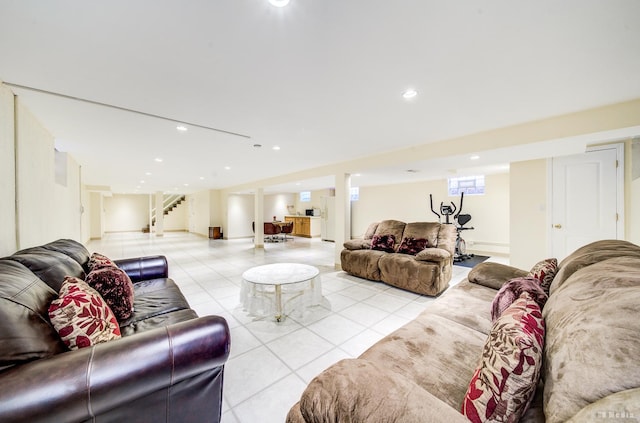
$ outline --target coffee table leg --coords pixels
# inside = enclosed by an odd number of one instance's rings
[[[281,321],[283,317],[282,310],[282,289],[281,285],[277,284],[276,286],[275,284],[276,315],[275,317],[277,322]]]

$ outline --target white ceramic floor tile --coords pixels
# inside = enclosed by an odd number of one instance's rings
[[[331,342],[335,345],[338,345],[342,343],[363,331],[365,327],[342,316],[338,315],[332,315],[308,326],[308,328],[317,334]]]
[[[243,401],[256,394],[280,379],[291,373],[290,369],[270,351],[264,346],[259,347],[241,355],[230,359],[225,366],[224,383],[223,393],[230,406],[234,407]]]
[[[231,331],[231,356],[225,367],[223,412],[222,423],[283,422],[289,409],[299,398],[306,385],[323,370],[342,359],[357,357],[371,345],[408,322],[428,307],[434,299],[350,275],[334,268],[335,244],[314,239],[296,237],[295,241],[268,244],[262,249],[254,249],[251,239],[213,240],[191,234],[171,232],[160,238],[136,232],[130,233],[107,234],[100,240],[91,241],[88,246],[89,252],[98,251],[112,258],[124,258],[157,254],[166,255],[169,263],[169,273],[180,287],[190,304],[199,315],[220,315],[226,319]],[[241,274],[252,266],[280,262],[296,262],[316,266],[322,274],[324,300],[321,306],[309,308],[303,316],[289,316],[282,322],[251,317],[242,308],[239,301]],[[451,286],[466,278],[470,268],[454,265]],[[491,261],[508,264],[508,258],[492,256]]]
[[[284,423],[287,414],[289,410],[299,399],[306,385],[301,379],[294,374],[292,374],[261,391],[233,409],[238,419],[239,423]]]
[[[321,356],[325,353],[334,348],[334,345],[327,341],[308,329],[302,328],[272,341],[266,344],[269,349],[286,364],[291,368],[295,370]]]

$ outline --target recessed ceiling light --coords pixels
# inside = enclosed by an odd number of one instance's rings
[[[418,92],[416,90],[412,89],[409,89],[405,91],[404,92],[402,95],[404,99],[411,99],[417,96]]]
[[[470,158],[470,160],[477,160],[481,157],[478,155],[472,155]]]
[[[277,146],[273,146],[272,149],[278,151],[276,150],[280,150],[280,147],[276,145]]]
[[[202,176],[198,178],[201,180],[204,180],[206,178]]]
[[[175,128],[179,131],[185,132],[189,129],[185,126],[183,125],[179,125]]]
[[[159,163],[163,162],[163,159],[161,158],[155,158],[154,160]]]
[[[145,175],[148,176],[152,175],[152,173],[150,172],[146,172]]]
[[[225,166],[224,168],[225,170],[229,170],[232,168],[229,166]]]
[[[187,183],[183,184],[185,187],[188,187],[189,185],[190,184]]]
[[[360,173],[356,173],[352,176],[358,177],[362,175]]]
[[[140,184],[144,184],[146,182],[144,180],[140,180],[139,182]]]
[[[290,0],[269,0],[269,3],[274,6],[277,7],[283,7],[289,4]]]

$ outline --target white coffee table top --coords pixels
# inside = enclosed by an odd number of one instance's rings
[[[318,276],[319,270],[313,266],[296,263],[277,263],[254,267],[244,272],[241,278],[248,282],[256,284],[273,285],[282,285],[302,282],[310,280]]]

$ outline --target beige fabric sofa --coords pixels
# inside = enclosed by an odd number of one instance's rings
[[[487,335],[491,329],[491,304],[499,286],[511,278],[526,275],[527,271],[493,263],[483,263],[472,270],[467,279],[450,289],[432,303],[415,319],[372,346],[358,358],[343,360],[326,369],[309,384],[298,403],[293,406],[287,418],[287,423],[320,422],[467,422],[460,410],[469,382],[480,360]],[[599,241],[581,248],[562,261],[550,287],[550,294],[542,313],[546,326],[545,346],[542,352],[542,369],[536,395],[521,422],[640,422],[640,278],[640,247],[624,241]]]
[[[370,226],[362,239],[356,239],[345,242],[341,255],[341,267],[347,273],[370,280],[384,282],[390,285],[417,293],[433,296],[438,295],[446,289],[451,278],[456,237],[455,226],[431,222],[421,222],[407,223],[395,220],[385,220]],[[426,248],[414,254],[399,253],[402,244],[408,240],[426,240]],[[393,237],[393,253],[372,249],[372,240],[385,235]]]

